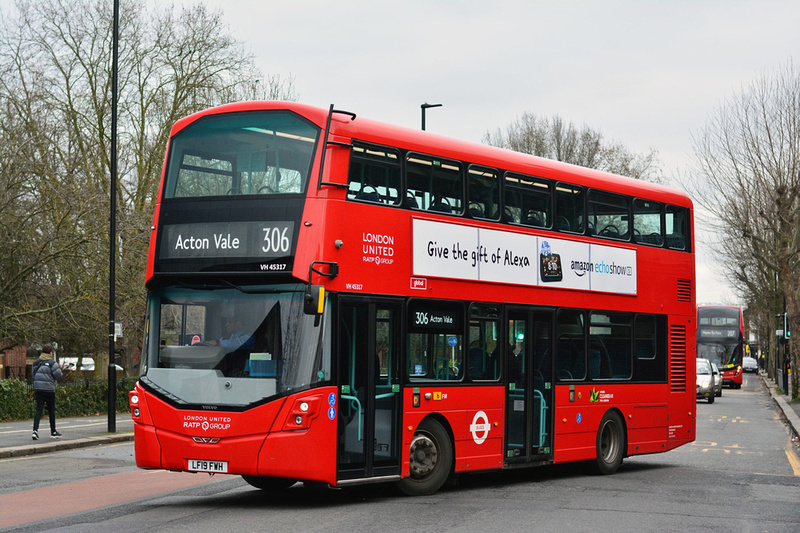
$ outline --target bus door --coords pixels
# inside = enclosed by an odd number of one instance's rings
[[[506,311],[506,319],[508,326],[509,343],[515,350],[506,356],[507,396],[507,414],[506,459],[509,464],[548,460],[552,458],[552,442],[554,409],[553,404],[552,360],[553,354],[553,311],[548,309],[509,307]]]
[[[339,482],[385,476],[400,476],[400,432],[401,392],[399,370],[402,300],[344,297],[340,298],[337,345],[339,394],[337,469]]]

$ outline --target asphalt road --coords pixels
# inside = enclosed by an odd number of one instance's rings
[[[634,531],[638,532],[691,531],[715,532],[748,531],[787,533],[800,531],[800,463],[790,430],[757,376],[747,375],[742,390],[725,390],[713,405],[699,401],[697,442],[663,454],[628,458],[613,476],[590,475],[582,464],[464,476],[430,497],[404,498],[390,485],[363,486],[339,490],[307,489],[300,484],[275,496],[253,489],[238,477],[137,470],[130,442],[0,460],[0,527],[15,531],[198,531],[421,532],[479,531],[483,532],[574,531]]]

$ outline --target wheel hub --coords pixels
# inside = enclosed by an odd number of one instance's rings
[[[431,439],[424,435],[416,435],[411,444],[409,457],[410,469],[412,477],[422,477],[430,473],[436,466],[438,459],[438,451],[435,444]]]

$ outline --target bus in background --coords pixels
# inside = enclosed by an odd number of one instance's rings
[[[374,122],[344,111],[283,102],[248,102],[210,109],[180,120],[172,129],[152,228],[148,266],[146,330],[139,381],[130,395],[138,467],[241,475],[254,487],[277,491],[298,481],[336,486],[393,481],[408,495],[432,494],[452,475],[588,460],[603,474],[616,471],[625,456],[668,451],[695,439],[695,327],[695,282],[691,201],[684,193],[657,185],[517,153]]]
[[[697,309],[697,357],[706,359],[717,364],[723,376],[723,385],[738,389],[743,385],[742,368],[744,344],[744,334],[742,309],[738,306],[716,305],[700,305]]]

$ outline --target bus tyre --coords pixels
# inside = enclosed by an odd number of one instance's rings
[[[605,475],[614,473],[618,468],[622,462],[625,451],[625,429],[623,421],[620,415],[617,411],[608,411],[604,416],[599,427],[596,439],[596,469],[598,473]]]
[[[411,496],[428,495],[437,491],[444,483],[450,474],[453,463],[453,449],[448,433],[440,423],[433,419],[426,419],[419,426],[413,438],[409,451],[410,476],[398,482],[399,489],[404,493]]]
[[[242,477],[246,482],[252,486],[265,491],[279,491],[287,489],[296,483],[296,480],[284,478],[264,476],[260,476],[242,475]]]

